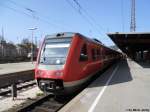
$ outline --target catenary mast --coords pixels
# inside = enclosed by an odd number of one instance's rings
[[[130,1],[132,2],[131,5],[131,21],[130,28],[130,32],[135,32],[136,30],[136,23],[135,10],[135,0]]]

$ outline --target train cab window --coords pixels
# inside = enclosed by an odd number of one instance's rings
[[[88,45],[84,44],[81,49],[80,55],[80,59],[78,60],[83,61],[87,61],[88,59],[87,50],[87,46]]]

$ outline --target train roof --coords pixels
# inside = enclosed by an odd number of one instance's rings
[[[80,35],[84,38],[90,42],[94,43],[99,44],[106,48],[117,52],[117,51],[106,46],[100,41],[97,39],[92,39],[85,36],[79,33],[73,32],[58,32],[60,33],[55,33],[50,35],[46,35],[46,37],[47,39],[52,38],[58,38],[56,37],[60,38],[61,36],[61,38],[66,37],[70,37],[71,38],[76,34]]]
[[[90,41],[101,43],[98,39],[92,39],[85,36],[79,33],[73,32],[58,32],[60,33],[55,33],[50,35],[46,35],[46,38],[55,38],[59,37],[57,38],[62,37],[60,38],[66,37],[70,37],[70,38],[74,36],[76,34],[80,35]]]
[[[68,37],[73,38],[71,37],[75,36],[75,34],[81,35],[82,37],[91,42],[92,42],[96,43],[94,42],[102,44],[99,40],[95,39],[92,39],[85,36],[79,33],[73,32],[58,32],[60,33],[55,33],[50,35],[46,35],[47,40],[48,39],[51,38],[59,38]]]
[[[62,37],[60,38],[67,37],[72,37],[76,34],[78,33],[72,32],[58,32],[60,33],[55,33],[50,35],[46,35],[46,38],[54,38],[59,37],[57,38]]]

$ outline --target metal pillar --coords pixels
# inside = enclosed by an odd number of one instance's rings
[[[135,32],[136,30],[136,24],[135,11],[135,0],[132,0],[131,9],[131,19],[130,30],[131,32]]]
[[[143,62],[144,58],[144,53],[142,49],[141,51],[141,59]]]
[[[12,98],[14,101],[17,96],[17,87],[16,83],[13,83],[11,86],[11,90]]]
[[[32,30],[32,36],[31,49],[31,61],[33,64],[33,36],[34,30],[38,29],[36,28],[31,28],[28,30]]]
[[[31,61],[33,64],[33,29],[32,31],[32,36],[31,49]]]

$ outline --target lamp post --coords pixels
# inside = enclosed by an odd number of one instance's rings
[[[31,48],[31,61],[33,64],[33,36],[34,30],[38,29],[36,28],[30,28],[28,29],[32,31],[32,35]]]

